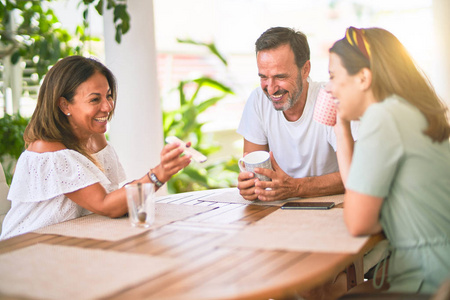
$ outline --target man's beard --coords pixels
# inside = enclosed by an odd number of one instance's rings
[[[290,109],[291,108],[298,102],[303,91],[303,82],[301,77],[300,75],[297,79],[297,86],[298,88],[294,90],[291,97],[288,96],[286,103],[280,107],[276,107],[274,102],[270,96],[267,91],[267,89],[264,89],[264,93],[273,104],[274,105],[274,109],[278,111],[285,111]],[[275,95],[279,93],[283,94],[287,91],[285,90],[280,90],[275,93]]]

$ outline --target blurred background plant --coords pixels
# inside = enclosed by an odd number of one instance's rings
[[[82,54],[85,42],[89,40],[96,40],[100,38],[91,36],[86,32],[89,27],[88,16],[90,7],[94,7],[99,14],[103,15],[104,8],[113,10],[116,33],[115,40],[120,43],[122,35],[129,31],[130,25],[130,17],[126,8],[126,1],[122,0],[80,0],[78,5],[83,7],[83,23],[77,26],[74,37],[61,27],[61,24],[54,12],[48,4],[57,0],[22,0],[18,1],[2,0],[0,4],[0,58],[9,56],[13,65],[19,62],[20,58],[33,64],[40,79],[45,75],[49,67],[61,58],[76,54]]]
[[[3,167],[7,183],[10,185],[16,161],[24,150],[24,145],[23,134],[26,127],[29,121],[29,118],[24,117],[19,114],[21,113],[17,113],[13,115],[5,114],[3,118],[0,118],[0,162]]]
[[[229,95],[235,94],[231,88],[218,81],[207,76],[198,76],[200,77],[180,81],[174,92],[178,92],[179,96],[179,108],[168,111],[163,111],[163,119],[164,137],[171,136],[176,136],[185,141],[191,141],[193,147],[207,156],[220,150],[220,146],[203,133],[202,128],[205,123],[198,121],[198,116],[212,106]],[[168,183],[168,189],[169,193],[175,193],[199,190],[236,186],[239,169],[237,165],[237,158],[231,156],[211,163],[198,164],[194,162],[171,178]],[[204,43],[195,41],[188,39],[178,39],[178,43],[183,43],[195,45],[208,48],[209,52],[215,56],[227,67],[227,60],[219,52],[214,43]]]

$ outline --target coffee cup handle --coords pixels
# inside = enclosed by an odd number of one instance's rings
[[[238,165],[241,172],[246,172],[245,165],[243,158],[240,158],[238,162]]]

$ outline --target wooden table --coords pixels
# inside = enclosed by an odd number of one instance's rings
[[[374,246],[383,237],[379,236],[371,237],[359,254],[296,252],[222,248],[216,246],[232,235],[278,209],[278,207],[265,205],[218,203],[201,200],[206,196],[215,191],[188,193],[184,196],[176,195],[159,200],[164,203],[212,206],[217,208],[188,219],[172,223],[136,236],[115,242],[33,233],[29,233],[0,242],[0,254],[39,243],[130,252],[136,252],[182,259],[184,263],[181,267],[114,295],[108,299],[256,299],[281,298],[316,287],[328,281],[337,273],[361,258],[363,254]],[[12,299],[6,295],[2,295],[0,290],[0,299]]]

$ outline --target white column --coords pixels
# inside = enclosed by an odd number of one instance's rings
[[[20,106],[20,99],[22,95],[23,87],[23,70],[21,66],[21,59],[15,64],[11,64],[11,54],[3,58],[4,73],[3,74],[3,88],[2,90],[4,98],[4,104],[6,108],[6,113],[13,114],[19,112]]]
[[[450,14],[450,0],[433,0],[434,28],[436,43],[435,65],[437,77],[434,81],[436,82],[435,87],[438,94],[447,104],[450,108],[450,55],[449,57],[450,49],[450,22],[449,18]]]
[[[12,99],[13,113],[15,113],[19,112],[20,108],[20,100],[22,96],[23,88],[23,69],[21,65],[23,59],[19,59],[17,63],[13,65],[11,63],[11,72],[12,70],[11,79],[11,83],[10,81],[12,92]]]
[[[114,146],[125,169],[129,180],[140,178],[160,161],[160,152],[163,146],[162,115],[157,81],[156,54],[154,31],[153,1],[127,0],[128,9],[131,19],[131,26],[130,31],[123,35],[121,44],[117,44],[115,40],[115,28],[113,27],[112,12],[105,9],[104,22],[106,64],[112,71],[116,77],[118,85],[118,95],[115,115],[111,121],[109,133],[110,143]]]
[[[11,55],[6,55],[8,56],[3,57],[3,64],[4,68],[3,79],[3,93],[5,102],[6,112],[9,114],[17,113],[20,109],[20,98],[22,97],[23,85],[23,69],[21,65],[22,60],[21,57],[16,64],[11,64]],[[15,32],[18,26],[16,22],[17,14],[13,12],[9,21],[8,30]],[[3,43],[1,46],[3,49]]]

